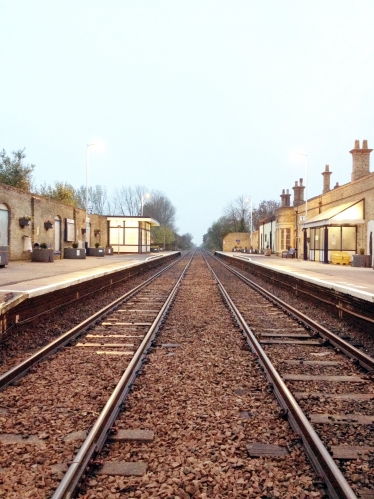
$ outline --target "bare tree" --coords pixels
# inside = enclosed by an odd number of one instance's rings
[[[259,221],[275,214],[275,210],[280,207],[280,202],[273,200],[264,200],[259,203],[258,207],[253,210],[253,230],[257,230],[259,226]]]
[[[94,187],[89,187],[87,191],[88,197],[88,212],[94,213],[102,215],[108,212],[109,207],[110,209],[110,204],[108,200],[107,195],[106,186],[97,185]],[[83,185],[76,190],[76,195],[78,207],[85,209],[86,207],[86,187]]]
[[[130,187],[126,187],[122,186],[122,187],[116,189],[113,198],[113,203],[115,211],[120,215],[137,216],[141,215],[141,209],[142,199],[147,191],[146,187],[142,186]]]
[[[107,212],[106,207],[107,209],[107,200],[108,202],[106,187],[101,186],[97,184],[94,188],[90,188],[89,196],[90,200],[90,205],[94,214],[95,213],[102,215]]]
[[[227,205],[224,216],[229,223],[233,228],[235,232],[244,232],[249,231],[251,214],[251,203],[249,199],[245,196],[241,195],[232,202]]]

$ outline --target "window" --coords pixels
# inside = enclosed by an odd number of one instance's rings
[[[9,215],[9,212],[7,206],[3,204],[0,204],[0,246],[8,246],[9,243],[8,238]]]
[[[65,221],[65,241],[75,241],[75,224],[73,219],[70,219],[66,218]]]

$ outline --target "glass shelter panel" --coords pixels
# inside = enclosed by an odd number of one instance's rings
[[[349,250],[351,251],[355,251],[356,249],[356,227],[347,227],[343,226],[342,229],[342,250],[345,251]]]
[[[139,235],[138,227],[133,227],[135,228],[129,227],[128,227],[126,223],[125,236],[125,244],[128,245],[138,245],[138,233]]]
[[[311,228],[310,231],[310,249],[313,250],[315,249],[315,230],[317,229]]]
[[[341,249],[341,227],[336,227],[332,226],[328,228],[328,249],[332,251],[340,251]]]

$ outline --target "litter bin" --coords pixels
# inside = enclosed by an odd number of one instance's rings
[[[9,263],[9,246],[0,246],[0,267],[2,268]]]

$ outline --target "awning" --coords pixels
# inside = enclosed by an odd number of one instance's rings
[[[303,228],[309,228],[334,225],[355,225],[364,223],[364,199],[347,203],[331,208],[323,212],[304,223],[303,224]]]

